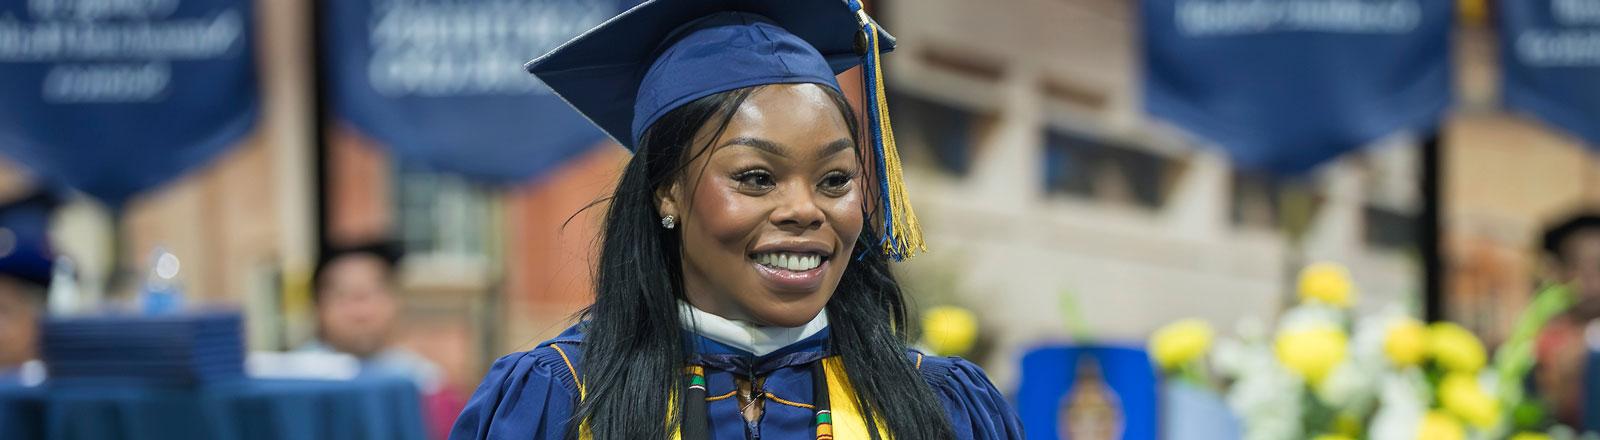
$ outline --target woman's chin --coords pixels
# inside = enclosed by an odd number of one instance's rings
[[[750,315],[756,322],[754,324],[764,327],[783,327],[790,328],[803,326],[813,320],[824,308],[826,300],[814,306],[810,306],[798,304],[776,304],[770,307],[751,308]]]

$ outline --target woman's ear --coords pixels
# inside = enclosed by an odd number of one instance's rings
[[[672,216],[680,219],[684,216],[679,207],[682,206],[678,203],[680,191],[680,182],[674,178],[671,183],[656,188],[654,195],[659,215],[663,217],[668,216]]]

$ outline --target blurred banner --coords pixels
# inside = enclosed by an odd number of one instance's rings
[[[1454,1],[1437,0],[1145,0],[1142,4],[1144,59],[1144,101],[1147,111],[1224,148],[1239,167],[1282,174],[1298,173],[1395,132],[1409,129],[1432,130],[1450,102],[1449,43]]]
[[[86,192],[116,207],[137,193],[163,183],[220,155],[251,129],[257,117],[258,93],[252,39],[254,35],[251,0],[152,0],[116,2],[110,1],[0,1],[0,153],[20,163],[48,185],[64,184]]]
[[[531,179],[597,144],[605,136],[522,68],[522,64],[618,13],[634,3],[626,0],[342,0],[325,2],[325,61],[333,106],[338,115],[391,150],[402,164],[463,175],[485,183],[511,183]]]
[[[1600,0],[1518,0],[1499,2],[1501,47],[1505,104],[1511,108],[1527,112],[1553,125],[1577,135],[1592,147],[1600,148]]]

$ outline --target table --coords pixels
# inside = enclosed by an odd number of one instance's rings
[[[46,384],[38,387],[0,386],[0,439],[103,440],[292,440],[424,440],[425,434],[419,396],[411,381],[388,378],[361,378],[343,381],[315,380],[245,380],[186,388],[160,387],[131,384]]]

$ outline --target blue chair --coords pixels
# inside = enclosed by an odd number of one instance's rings
[[[1063,438],[1067,421],[1063,419],[1064,409],[1070,402],[1080,366],[1097,365],[1105,388],[1109,390],[1106,401],[1113,405],[1115,413],[1113,432],[1119,432],[1121,440],[1154,440],[1158,438],[1157,421],[1158,407],[1157,376],[1144,349],[1126,346],[1102,345],[1078,346],[1054,345],[1034,348],[1022,356],[1020,389],[1014,394],[1016,408],[1029,440],[1054,440]]]

